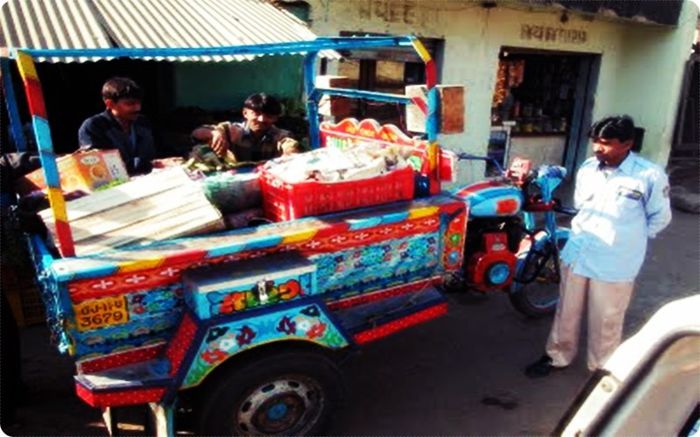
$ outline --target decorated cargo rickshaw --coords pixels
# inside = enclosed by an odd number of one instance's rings
[[[542,233],[531,232],[524,240],[518,216],[526,199],[522,190],[525,173],[448,192],[442,190],[441,181],[454,181],[457,155],[438,147],[440,95],[437,88],[435,63],[415,37],[363,37],[355,38],[321,38],[306,42],[210,48],[154,49],[17,50],[13,53],[25,86],[51,208],[42,214],[50,231],[46,238],[32,234],[29,239],[50,327],[60,350],[76,359],[76,395],[108,415],[115,407],[144,404],[155,414],[158,434],[174,434],[174,410],[185,402],[198,413],[200,432],[207,435],[240,434],[317,434],[342,393],[338,360],[351,349],[445,314],[448,304],[440,288],[447,278],[456,278],[482,291],[515,289],[525,297],[525,286],[511,287],[523,255],[542,248]],[[287,182],[263,166],[258,173],[264,213],[270,223],[230,230],[213,225],[193,236],[129,244],[114,236],[114,247],[90,245],[83,237],[86,211],[99,195],[113,201],[111,209],[121,208],[119,186],[72,201],[65,200],[34,58],[39,56],[134,57],[299,53],[304,52],[305,88],[311,147],[345,151],[363,148],[400,155],[403,164],[373,176],[354,180]],[[316,58],[320,51],[391,47],[413,47],[426,64],[425,98],[315,86]],[[392,125],[381,125],[373,120],[344,119],[336,123],[320,121],[317,104],[324,94],[414,105],[426,115],[425,136],[413,138]],[[171,181],[182,178],[182,173],[161,174],[161,179]],[[550,260],[538,256],[536,277]],[[550,197],[538,203],[550,210],[555,206]],[[551,301],[531,308],[543,312],[551,308]]]

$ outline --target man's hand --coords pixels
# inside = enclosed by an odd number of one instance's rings
[[[210,144],[215,153],[220,157],[224,157],[229,149],[227,134],[223,131],[219,129],[212,130],[212,136]]]
[[[292,138],[286,137],[279,141],[278,145],[278,149],[281,151],[283,156],[285,156],[293,154],[302,153],[303,149],[299,143],[299,142]]]

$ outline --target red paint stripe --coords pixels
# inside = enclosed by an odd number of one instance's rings
[[[465,197],[473,193],[487,188],[496,187],[503,187],[502,183],[495,181],[485,181],[483,182],[477,183],[466,187],[456,193],[456,195],[461,197]]]
[[[124,390],[96,393],[83,386],[79,383],[76,383],[76,394],[86,403],[94,407],[114,407],[119,406],[144,404],[150,402],[156,402],[160,400],[165,392],[165,388],[160,387],[150,388],[145,388],[130,390]]]
[[[367,343],[390,335],[410,327],[423,323],[441,316],[447,314],[447,303],[443,303],[433,307],[417,312],[408,316],[388,323],[372,329],[360,332],[353,337],[356,343],[361,344]]]
[[[437,83],[437,71],[436,66],[434,60],[430,59],[425,65],[426,75],[426,85],[428,89],[432,89]]]
[[[347,309],[359,305],[372,302],[413,292],[422,288],[435,282],[431,279],[391,288],[374,292],[366,293],[359,296],[355,296],[333,302],[328,304],[328,308],[331,310]]]
[[[320,238],[324,238],[334,236],[348,232],[349,228],[349,224],[344,222],[340,222],[320,228],[314,237],[314,240]]]
[[[40,81],[27,77],[24,82],[25,90],[28,97],[28,103],[31,115],[42,117],[43,119],[48,119],[44,101]]]
[[[183,319],[179,326],[176,334],[173,339],[169,342],[166,355],[171,364],[169,375],[172,376],[177,373],[192,342],[197,329],[197,325],[189,314],[185,314]]]
[[[426,101],[421,97],[416,97],[418,96],[414,97],[411,97],[411,101],[419,108],[424,115],[427,115],[428,111],[428,109]]]
[[[170,256],[166,256],[162,261],[161,265],[167,265],[175,263],[192,262],[196,262],[204,259],[207,255],[207,251],[199,249],[193,249],[189,250],[186,250]]]
[[[61,254],[65,257],[70,257],[75,256],[75,248],[70,227],[67,222],[57,221],[56,220],[55,225],[57,237],[59,241],[60,250]]]
[[[156,357],[164,350],[165,343],[136,349],[86,360],[76,363],[79,373],[93,373],[108,369],[139,362],[147,361]]]

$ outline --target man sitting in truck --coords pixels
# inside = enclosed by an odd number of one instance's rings
[[[232,152],[237,162],[256,162],[272,159],[287,154],[301,152],[299,143],[291,137],[291,133],[274,126],[283,110],[279,101],[272,96],[262,93],[251,95],[245,100],[242,111],[244,123],[223,122],[216,125],[208,125],[200,126],[192,132],[193,141],[209,144],[218,156],[224,157],[228,150]]]
[[[92,147],[102,149],[118,149],[125,164],[129,175],[148,173],[152,170],[152,161],[155,157],[155,150],[153,134],[149,123],[144,116],[140,114],[143,92],[137,83],[127,77],[113,77],[105,82],[102,88],[102,97],[105,104],[106,110],[87,119],[82,123],[78,134],[80,147]]]

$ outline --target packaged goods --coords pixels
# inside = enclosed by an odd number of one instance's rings
[[[67,193],[81,192],[85,194],[90,193],[106,185],[113,186],[128,181],[129,177],[125,166],[118,150],[94,150],[78,151],[72,154],[60,157],[56,161],[59,173],[62,192]],[[17,190],[21,195],[40,190],[46,192],[47,188],[42,169],[38,169],[26,175],[18,182]]]
[[[263,197],[263,209],[267,218],[277,221],[289,220],[309,216],[382,204],[402,200],[412,199],[414,194],[414,171],[407,160],[410,151],[396,146],[381,148],[372,144],[367,144],[341,150],[333,146],[298,155],[272,160],[262,167],[260,179]]]

